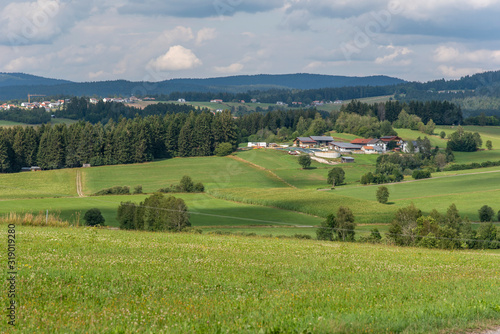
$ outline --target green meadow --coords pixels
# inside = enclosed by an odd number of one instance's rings
[[[272,238],[138,232],[89,228],[39,228],[18,226],[16,230],[17,264],[16,296],[17,308],[16,330],[12,331],[4,318],[0,323],[0,332],[34,333],[332,333],[465,333],[500,325],[500,290],[498,286],[500,259],[497,254],[480,251],[446,251],[365,244],[323,242],[312,240],[282,239]],[[1,293],[0,302],[5,306],[8,302],[6,293]],[[5,241],[7,228],[3,224],[0,234]]]

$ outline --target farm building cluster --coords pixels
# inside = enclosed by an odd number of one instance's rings
[[[409,152],[409,143],[398,136],[386,136],[379,138],[370,138],[366,139],[360,138],[355,139],[350,142],[335,141],[333,137],[329,136],[312,136],[308,137],[297,137],[294,141],[294,147],[307,148],[305,149],[318,148],[324,151],[331,151],[343,154],[349,153],[360,154],[381,154],[390,151],[396,151]],[[412,142],[415,150],[419,150],[416,142]]]

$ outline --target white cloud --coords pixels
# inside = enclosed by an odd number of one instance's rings
[[[219,73],[226,74],[231,74],[236,73],[241,71],[244,67],[245,66],[240,63],[234,63],[230,65],[225,67],[214,67],[214,70]]]
[[[434,56],[434,60],[438,62],[445,63],[475,63],[500,64],[500,50],[490,50],[482,49],[471,51],[462,49],[461,51],[458,47],[444,46],[440,46],[435,49]]]
[[[397,61],[399,65],[407,65],[411,63],[411,61],[407,59],[402,59],[403,57],[412,53],[412,52],[413,51],[406,47],[399,47],[389,46],[386,48],[393,51],[391,54],[376,58],[375,63],[378,64],[390,63],[395,64]]]
[[[191,28],[182,26],[178,26],[173,29],[164,31],[159,38],[158,42],[160,43],[169,45],[174,43],[185,42],[193,39],[194,37],[193,33]]]
[[[172,71],[192,69],[193,68],[202,65],[202,63],[191,50],[187,49],[180,45],[176,45],[169,48],[169,50],[163,55],[149,62],[149,67],[159,71]]]
[[[212,28],[203,28],[197,32],[196,43],[199,44],[201,44],[206,41],[214,39],[216,36],[216,29]]]
[[[448,66],[442,65],[438,67],[438,69],[445,77],[450,78],[459,78],[467,75],[471,75],[477,73],[483,72],[485,71],[481,68],[469,68],[471,67],[463,68],[456,68],[452,66]]]

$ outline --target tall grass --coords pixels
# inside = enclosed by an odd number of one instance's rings
[[[54,213],[47,214],[41,211],[37,214],[29,213],[20,214],[22,213],[11,212],[8,214],[0,217],[0,224],[11,224],[28,226],[55,227],[66,227],[70,226],[69,222],[63,220],[59,217],[59,213],[54,214]]]

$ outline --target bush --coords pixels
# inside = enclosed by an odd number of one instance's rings
[[[492,221],[494,216],[494,212],[492,208],[487,205],[483,205],[478,211],[479,217],[481,222],[490,222]]]
[[[143,190],[142,185],[137,185],[134,189],[133,195],[134,194],[142,194],[143,192]]]
[[[218,156],[226,156],[232,153],[233,152],[233,148],[231,144],[232,143],[225,142],[223,143],[219,143],[216,147],[214,151],[214,154]]]
[[[441,131],[440,134],[440,138],[443,139],[445,138],[446,134],[444,131]]]
[[[101,190],[95,193],[94,192],[94,196],[113,195],[119,195],[130,194],[130,187],[126,186],[114,186],[114,187]]]
[[[309,235],[305,234],[295,234],[291,237],[298,239],[311,239],[313,238]]]
[[[416,180],[419,179],[423,179],[432,177],[431,176],[431,172],[427,170],[414,170],[412,174],[412,178]]]
[[[97,208],[93,208],[88,210],[85,214],[83,218],[85,221],[86,225],[90,226],[103,225],[104,225],[105,219],[102,215],[101,211]]]
[[[194,184],[194,189],[193,187],[194,192],[204,192],[205,189],[203,184],[200,182]]]

